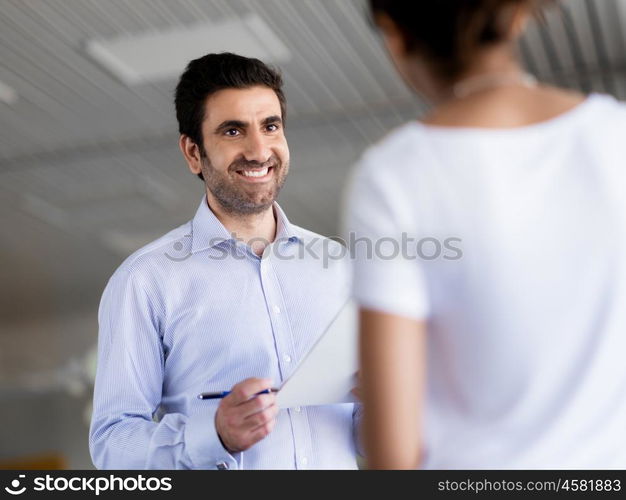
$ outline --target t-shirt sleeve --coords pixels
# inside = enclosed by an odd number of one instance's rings
[[[354,171],[348,186],[345,198],[343,230],[351,252],[353,266],[352,295],[361,307],[420,320],[428,317],[429,307],[424,274],[417,252],[417,216],[414,203],[410,201],[409,190],[403,185],[401,176],[393,174],[397,169],[386,168],[384,159],[370,151],[363,158]]]

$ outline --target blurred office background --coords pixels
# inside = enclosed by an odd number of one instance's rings
[[[87,445],[99,297],[110,275],[129,253],[191,218],[201,198],[204,184],[188,172],[177,147],[177,129],[171,95],[178,75],[188,60],[209,52],[231,50],[279,65],[285,77],[289,111],[287,133],[292,155],[292,172],[280,200],[292,221],[326,235],[336,235],[342,185],[360,152],[395,126],[419,116],[427,108],[397,79],[375,34],[366,21],[363,0],[0,0],[0,283],[0,466],[92,468]],[[560,9],[550,13],[546,26],[532,28],[519,47],[529,70],[545,81],[583,90],[611,93],[626,100],[626,0],[565,0]]]

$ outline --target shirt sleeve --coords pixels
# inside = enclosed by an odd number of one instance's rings
[[[113,276],[106,287],[100,304],[99,315],[98,361],[89,438],[90,454],[97,469],[193,469],[238,468],[238,459],[223,448],[214,426],[216,406],[210,404],[203,413],[188,415],[181,413],[167,413],[157,422],[154,417],[161,403],[165,356],[160,330],[162,313],[153,297],[158,295],[153,285],[139,274],[121,268]]]
[[[393,175],[399,170],[387,168],[389,160],[373,154],[371,150],[356,167],[348,187],[345,199],[344,233],[349,245],[353,264],[352,295],[361,307],[420,320],[428,317],[429,305],[425,279],[418,253],[418,230],[417,215],[407,189],[399,175]]]

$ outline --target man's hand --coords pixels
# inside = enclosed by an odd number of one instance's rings
[[[351,391],[352,395],[356,397],[356,398],[360,403],[362,400],[362,396],[360,386],[361,388],[361,382],[360,371],[357,371],[354,376],[355,385]]]
[[[230,394],[223,398],[216,413],[215,422],[216,430],[223,444],[229,452],[236,452],[245,451],[268,435],[274,429],[275,419],[279,410],[276,404],[276,397],[274,393],[254,395],[272,387],[272,381],[268,379],[251,378],[243,381],[233,387]]]

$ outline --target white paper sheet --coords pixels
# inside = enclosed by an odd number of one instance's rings
[[[284,382],[277,395],[277,404],[282,408],[292,408],[298,406],[309,406],[341,403],[356,401],[350,391],[356,386],[355,375],[358,369],[358,356],[357,307],[354,302],[348,301],[339,312],[325,332],[309,352],[289,379]]]

